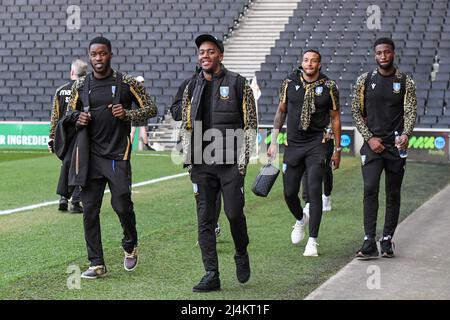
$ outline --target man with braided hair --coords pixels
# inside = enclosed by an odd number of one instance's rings
[[[282,82],[280,90],[280,102],[275,116],[271,143],[267,152],[269,157],[274,158],[277,153],[277,136],[285,121],[287,115],[289,114],[287,125],[287,145],[284,153],[283,170],[284,197],[289,209],[296,219],[291,236],[292,244],[299,244],[304,237],[304,226],[309,223],[309,238],[303,256],[318,256],[317,245],[317,240],[322,214],[322,179],[326,163],[326,129],[330,122],[335,136],[335,147],[331,160],[331,164],[335,169],[339,168],[341,148],[340,144],[341,128],[339,109],[339,95],[336,83],[320,72],[321,54],[315,50],[308,50],[304,52],[300,68],[296,69],[289,77]],[[309,210],[309,215],[304,215],[298,194],[302,177],[307,171],[307,181],[310,205]]]

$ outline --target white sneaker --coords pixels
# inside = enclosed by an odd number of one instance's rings
[[[301,221],[297,221],[293,227],[293,231],[291,233],[291,240],[293,244],[298,244],[303,240],[305,236],[304,228],[307,224],[308,226],[309,219],[309,215],[308,215],[303,214],[303,218]]]
[[[322,193],[323,210],[324,211],[331,211],[331,196],[328,196],[328,197],[323,194]]]
[[[307,203],[306,203],[303,209],[303,214],[308,216],[309,218],[309,205],[311,204]]]
[[[309,239],[305,248],[305,252],[304,250],[303,256],[318,256],[317,246],[320,245],[313,239],[309,238]]]

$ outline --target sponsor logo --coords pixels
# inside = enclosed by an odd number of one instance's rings
[[[445,144],[445,139],[442,137],[436,137],[434,143],[435,147],[440,150],[443,149],[444,149],[446,142]]]
[[[431,150],[436,149],[440,150],[444,148],[446,144],[445,138],[440,136],[435,137],[433,136],[412,136],[409,141],[408,148],[419,149],[424,149]]]
[[[346,134],[342,134],[341,137],[341,146],[344,147],[348,147],[351,143],[351,138],[350,136]]]

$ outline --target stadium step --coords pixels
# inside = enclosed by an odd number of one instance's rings
[[[238,23],[237,27],[225,44],[225,56],[223,62],[226,67],[243,75],[249,80],[254,77],[255,73],[261,69],[261,64],[265,62],[265,57],[270,54],[271,49],[279,38],[290,18],[293,14],[298,5],[299,0],[284,0],[280,1],[268,0],[257,0],[251,4],[243,17]]]

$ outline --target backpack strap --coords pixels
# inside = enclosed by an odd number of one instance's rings
[[[115,78],[115,88],[112,88],[113,100],[113,104],[120,104],[121,91],[122,89],[123,75],[119,72],[114,72],[116,73]]]
[[[83,106],[83,110],[84,112],[88,112],[90,107],[89,98],[91,82],[92,77],[92,73],[89,73],[86,78],[83,93],[81,99]]]

